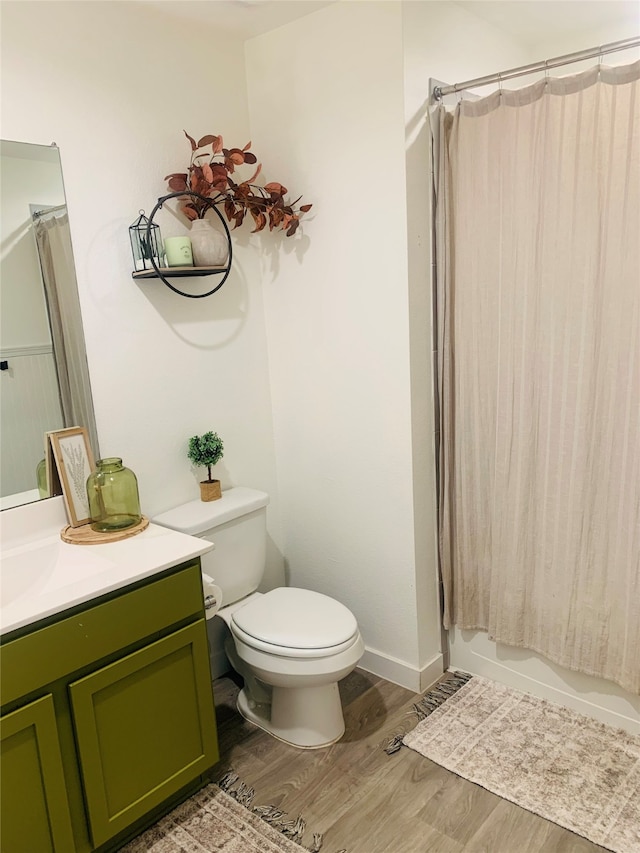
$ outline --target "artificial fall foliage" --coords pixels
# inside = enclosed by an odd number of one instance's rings
[[[261,231],[268,225],[270,230],[284,230],[287,236],[293,236],[298,228],[301,215],[309,211],[311,204],[304,204],[296,208],[301,196],[291,203],[286,200],[287,188],[278,182],[270,182],[262,186],[254,183],[262,169],[254,154],[250,152],[251,141],[242,148],[224,148],[222,135],[208,134],[197,141],[184,131],[191,145],[191,159],[187,172],[169,174],[165,179],[173,192],[192,192],[211,200],[210,204],[188,195],[181,201],[180,210],[191,220],[203,218],[211,203],[223,206],[228,221],[236,228],[242,224],[248,211],[253,219],[255,232]],[[236,168],[244,165],[256,166],[253,174],[247,179],[237,182]]]

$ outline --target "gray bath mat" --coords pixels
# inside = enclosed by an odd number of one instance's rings
[[[604,724],[566,708],[480,677],[474,676],[453,693],[402,739],[404,744],[445,768],[516,804],[617,853],[640,853],[640,737]]]
[[[238,779],[237,775],[230,772],[217,784],[210,784],[180,805],[156,824],[121,849],[121,853],[185,853],[192,850],[201,853],[302,853],[306,850],[316,853],[322,848],[322,835],[314,834],[308,845],[303,846],[305,823],[301,817],[291,819],[275,806],[253,806],[254,791]],[[348,853],[343,849],[337,853]]]

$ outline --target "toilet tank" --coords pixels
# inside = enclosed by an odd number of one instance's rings
[[[242,487],[235,487],[222,492],[222,498],[208,502],[194,500],[171,509],[153,518],[153,522],[168,528],[204,539],[214,543],[214,549],[201,557],[203,573],[209,575],[222,590],[224,606],[233,603],[256,591],[263,577],[266,557],[266,507],[270,499],[266,493]]]

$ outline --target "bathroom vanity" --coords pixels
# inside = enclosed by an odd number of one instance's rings
[[[207,781],[206,773],[219,760],[199,557],[211,544],[155,526],[130,539],[98,546],[73,546],[59,541],[59,524],[55,536],[41,526],[38,540],[24,539],[28,526],[10,525],[7,537],[3,512],[3,567],[2,636],[0,651],[2,760],[1,815],[2,849],[5,853],[84,853],[115,850]],[[26,588],[12,574],[21,569],[28,580]],[[47,570],[35,570],[46,554]]]

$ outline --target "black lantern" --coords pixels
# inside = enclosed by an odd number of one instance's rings
[[[135,271],[154,270],[154,265],[160,268],[165,267],[163,243],[159,226],[150,222],[142,209],[138,218],[129,228],[129,232]]]

